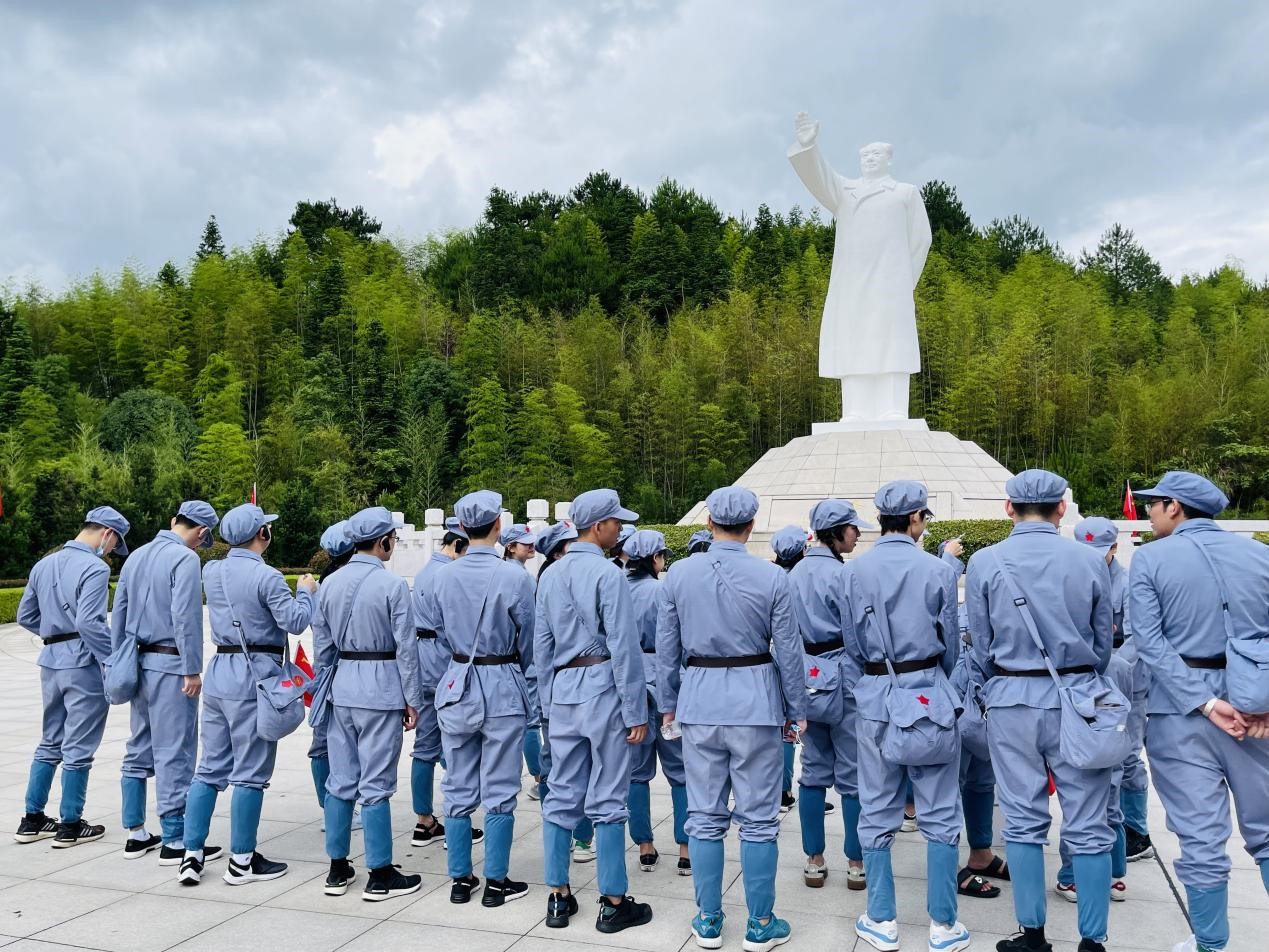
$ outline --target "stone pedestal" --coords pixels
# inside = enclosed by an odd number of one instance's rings
[[[851,500],[864,518],[875,523],[878,515],[872,499],[880,486],[894,479],[921,480],[930,490],[930,507],[939,519],[1005,519],[1005,481],[1014,475],[973,441],[964,441],[947,432],[928,432],[923,421],[907,421],[899,428],[852,430],[849,423],[814,424],[814,433],[767,452],[735,482],[757,493],[761,503],[750,548],[764,558],[770,555],[768,542],[772,533],[790,523],[808,527],[811,506],[830,495]],[[680,520],[680,524],[704,523],[705,507],[701,502]],[[1079,520],[1078,510],[1068,499],[1067,523]],[[878,533],[865,532],[859,550],[867,547]]]

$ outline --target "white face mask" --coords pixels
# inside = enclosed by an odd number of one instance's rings
[[[104,556],[106,550],[103,544],[107,535],[104,532],[101,541],[95,549],[94,554],[98,557]]]

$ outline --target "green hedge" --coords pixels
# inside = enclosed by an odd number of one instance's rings
[[[1269,532],[1261,532],[1253,534],[1255,540],[1264,544],[1269,545]]]
[[[1003,540],[1009,535],[1014,524],[1008,519],[1000,520],[939,520],[931,523],[923,543],[926,551],[937,554],[939,544],[945,540],[959,536],[965,548],[961,558],[966,561],[974,552]]]
[[[0,624],[7,624],[16,622],[18,606],[24,589],[20,588],[6,588],[0,590]]]
[[[659,531],[664,535],[670,551],[667,562],[671,563],[688,555],[687,549],[691,534],[707,527],[703,525],[669,525],[641,524],[638,528]]]

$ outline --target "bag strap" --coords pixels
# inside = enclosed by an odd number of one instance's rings
[[[339,635],[335,637],[334,641],[337,652],[343,650],[341,642],[346,634],[355,611],[356,599],[362,585],[376,569],[372,566],[364,573],[353,588],[350,596],[348,610],[341,624]],[[334,667],[338,667],[338,655],[337,653]]]
[[[219,577],[221,590],[230,614],[232,625],[237,632],[245,656],[250,664],[250,654],[243,627],[235,611],[232,600],[230,598],[226,578],[227,559],[221,559]]]
[[[1014,578],[997,552],[988,549],[989,554],[993,558],[1014,602],[1022,617],[1025,626],[1037,648],[1041,653],[1045,665],[1054,683],[1060,691],[1062,687],[1062,682],[1044,644],[1026,598],[1018,587]]]
[[[66,596],[63,587],[63,577],[59,564],[61,551],[50,560],[55,578],[55,590],[61,602],[60,607],[74,622],[75,615],[71,608],[70,601]],[[63,548],[62,552],[68,551]]]
[[[893,664],[895,652],[888,616],[875,610],[873,604],[869,603],[865,608],[865,620],[871,622],[879,634],[881,640],[884,660],[892,685],[898,688],[898,679]]]
[[[715,557],[711,562],[715,577],[727,591],[730,597],[722,601],[723,606],[743,623],[745,620],[739,607],[748,604],[727,576],[726,572],[722,570],[723,561]],[[768,620],[750,612],[760,631],[764,627],[769,628]]]
[[[1229,601],[1222,580],[1206,547],[1189,533],[1181,533],[1181,537],[1188,540],[1198,549],[1212,574],[1221,600],[1223,622],[1226,633],[1227,640],[1233,640],[1236,636],[1231,613],[1229,607]]]
[[[495,573],[491,572],[483,595],[473,635],[472,644],[467,667],[471,667],[475,662],[477,656],[483,618],[494,578]]]
[[[575,597],[567,578],[560,584],[573,609],[575,616],[583,626],[587,627],[586,616],[582,611]],[[606,634],[602,632],[602,614],[596,611],[597,622],[595,630],[591,631],[587,628],[587,632],[593,640],[600,643],[607,649]]]

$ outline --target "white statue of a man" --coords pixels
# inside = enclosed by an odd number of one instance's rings
[[[842,380],[843,423],[894,422],[908,420],[909,376],[921,370],[913,294],[931,244],[931,231],[919,190],[911,184],[897,182],[890,176],[891,145],[873,142],[860,150],[862,176],[854,180],[835,174],[817,145],[819,124],[802,111],[795,119],[796,140],[787,155],[807,189],[836,219],[835,251],[820,333],[819,375]]]

